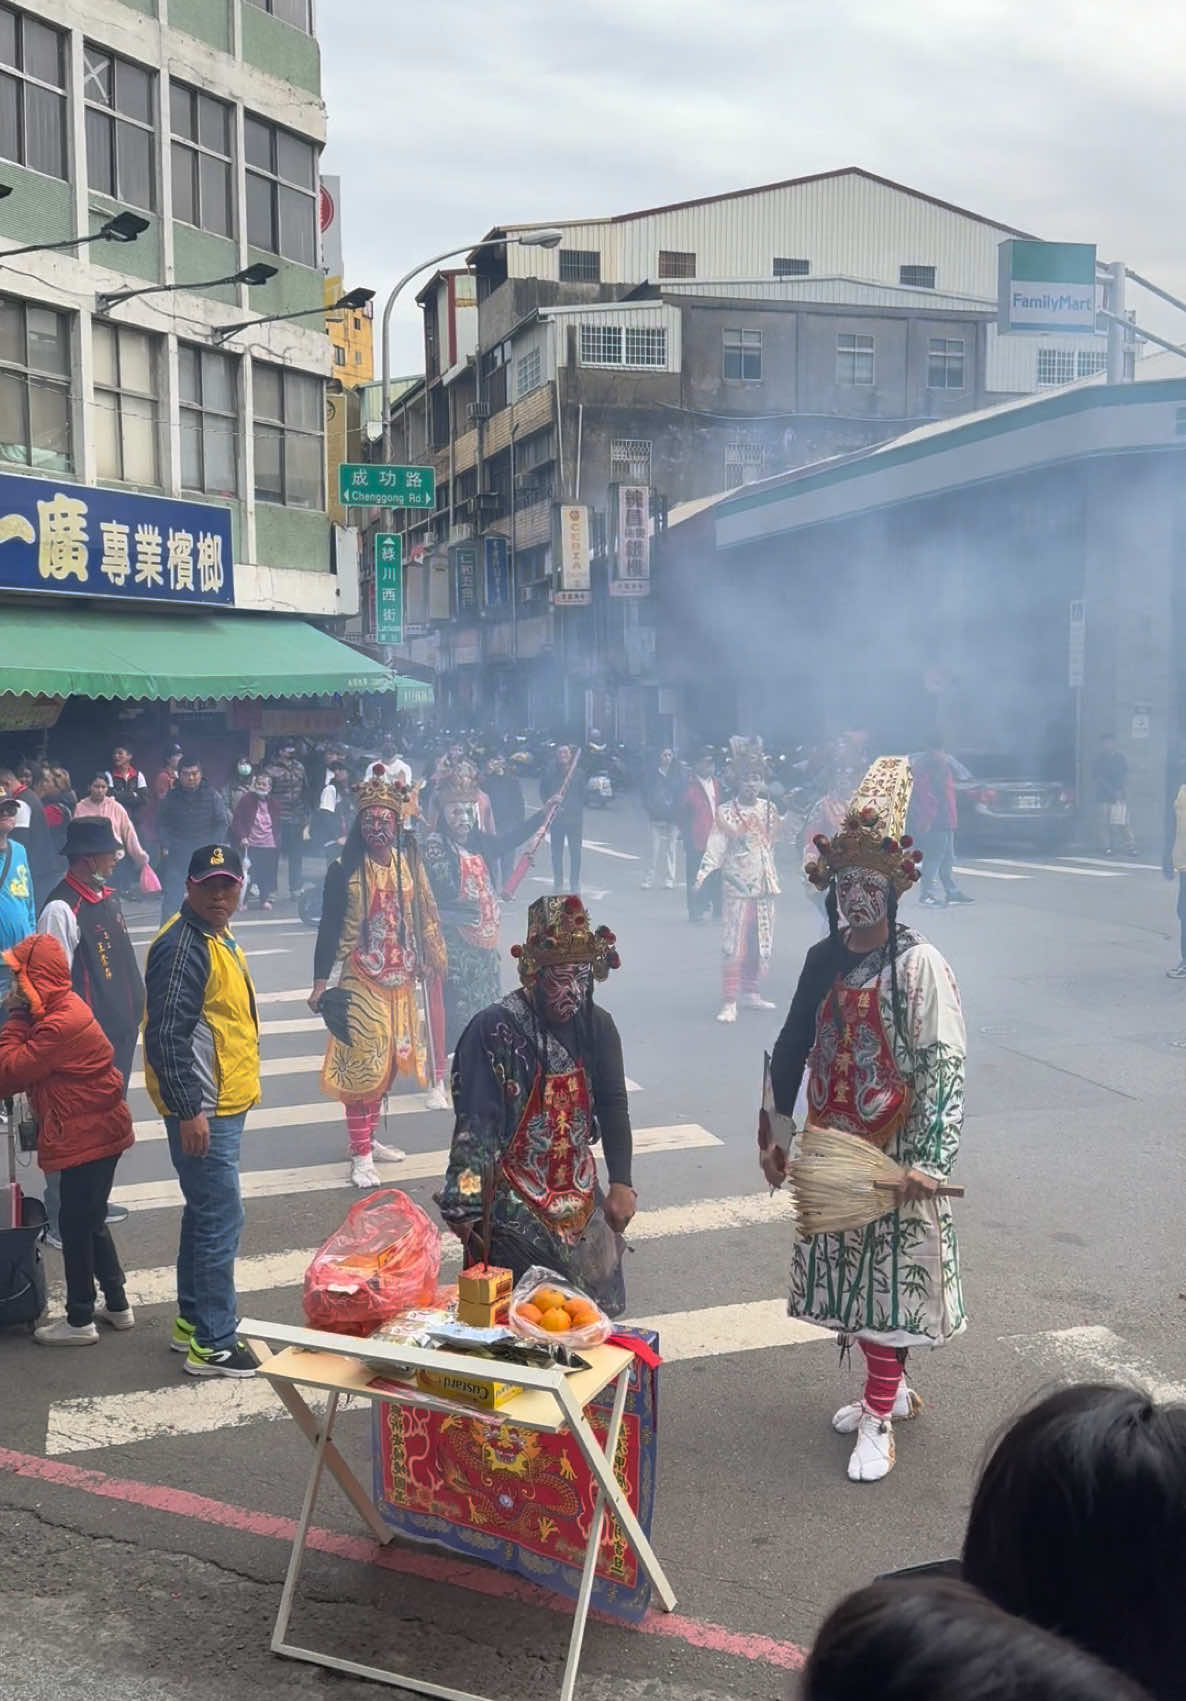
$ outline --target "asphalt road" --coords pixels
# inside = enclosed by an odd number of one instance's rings
[[[665,1346],[655,1543],[680,1599],[675,1636],[591,1626],[580,1695],[663,1698],[780,1696],[823,1614],[845,1590],[886,1569],[956,1552],[975,1470],[995,1429],[1053,1376],[1135,1375],[1173,1392],[1186,1382],[1178,1257],[1182,1205],[1181,1084],[1186,1061],[1186,986],[1163,976],[1177,958],[1173,893],[1154,869],[1082,860],[976,862],[963,878],[976,906],[909,915],[950,957],[964,992],[970,1053],[959,1222],[970,1326],[964,1338],[911,1368],[927,1407],[917,1423],[898,1426],[898,1467],[884,1484],[854,1487],[844,1478],[848,1444],[830,1432],[830,1413],[857,1385],[830,1342],[794,1341],[781,1315],[791,1237],[783,1200],[768,1198],[756,1170],[753,1135],[763,1049],[773,1042],[817,918],[791,879],[781,902],[771,992],[780,1009],[719,1027],[717,931],[688,925],[681,890],[640,891],[644,825],[630,801],[586,818],[586,892],[593,915],[617,930],[624,965],[602,994],[623,1032],[635,1127],[647,1131],[635,1171],[641,1210],[628,1276],[631,1317],[658,1318]],[[139,1319],[135,1331],[82,1352],[45,1352],[17,1334],[0,1340],[0,1540],[8,1557],[0,1632],[0,1698],[120,1695],[130,1701],[179,1701],[211,1690],[225,1696],[374,1695],[372,1686],[275,1660],[266,1648],[288,1550],[272,1519],[296,1516],[308,1458],[306,1445],[255,1385],[192,1385],[168,1351],[169,1275],[178,1221],[167,1154],[142,1091],[132,1099],[142,1136],[117,1176],[134,1216],[118,1234]],[[239,929],[264,999],[264,1102],[244,1145],[249,1197],[240,1276],[245,1313],[300,1322],[300,1271],[349,1206],[341,1110],[318,1100],[316,1066],[323,1038],[306,1020],[312,937],[284,907]],[[516,1698],[558,1690],[564,1618],[537,1608],[315,1552],[298,1609],[300,1632],[363,1659],[399,1659],[438,1681]],[[411,1104],[387,1136],[416,1156],[446,1148],[451,1119]],[[357,1537],[355,1516],[330,1486],[317,1507],[320,1526]],[[366,1471],[367,1419],[349,1412],[339,1425],[345,1451]],[[440,1176],[428,1158],[418,1179],[389,1178],[427,1205]],[[504,915],[504,945],[523,932],[522,900]]]

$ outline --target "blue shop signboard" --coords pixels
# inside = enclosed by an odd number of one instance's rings
[[[0,590],[52,592],[143,602],[201,605],[231,605],[234,601],[234,565],[230,511],[226,508],[42,479],[0,475]]]

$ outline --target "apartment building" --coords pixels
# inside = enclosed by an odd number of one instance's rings
[[[75,627],[85,619],[92,649],[104,645],[104,619],[174,610],[335,618],[357,608],[357,585],[333,573],[326,503],[326,382],[333,369],[319,242],[319,160],[326,124],[311,0],[53,0],[34,9],[0,0],[0,537],[0,589],[9,633],[22,610],[69,609]]]
[[[425,325],[425,385],[393,411],[394,459],[429,460],[436,471],[437,510],[407,517],[409,656],[435,665],[453,718],[596,724],[629,740],[649,735],[660,688],[654,673],[654,617],[645,570],[652,537],[672,507],[888,439],[924,424],[1100,369],[1101,338],[1022,339],[997,336],[997,245],[1022,232],[859,170],[852,169],[599,221],[556,221],[554,246],[540,247],[535,226],[496,226],[470,256],[471,274],[439,273],[419,294]],[[626,537],[626,515],[645,509],[648,537]],[[561,525],[567,509],[585,509],[583,522]]]

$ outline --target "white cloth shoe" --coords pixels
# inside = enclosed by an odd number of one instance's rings
[[[98,1341],[98,1330],[93,1322],[80,1326],[72,1326],[64,1316],[52,1322],[37,1327],[34,1331],[34,1339],[41,1345],[69,1347],[93,1344]]]
[[[909,1387],[903,1377],[899,1386],[891,1416],[893,1421],[907,1421],[917,1417],[924,1403],[916,1391]],[[832,1418],[832,1428],[839,1434],[852,1434],[857,1430],[864,1407],[863,1402],[859,1401],[841,1407]]]
[[[371,1153],[372,1160],[392,1164],[404,1161],[407,1154],[403,1149],[394,1147],[373,1139]]]
[[[772,1001],[765,999],[757,992],[742,994],[740,1002],[742,1008],[749,1010],[761,1010],[766,1011],[776,1009],[776,1004]]]
[[[434,1110],[448,1110],[452,1108],[452,1101],[451,1096],[443,1081],[435,1084],[427,1093],[425,1101],[425,1107]]]
[[[374,1164],[372,1156],[368,1155],[362,1156],[355,1156],[350,1159],[350,1182],[354,1187],[362,1189],[378,1187],[382,1185],[382,1180]]]
[[[863,1406],[856,1433],[856,1444],[848,1464],[847,1473],[850,1480],[856,1482],[872,1482],[880,1480],[889,1474],[895,1463],[895,1446],[891,1419],[882,1419]]]
[[[104,1323],[116,1331],[123,1332],[130,1330],[134,1327],[135,1319],[133,1308],[127,1305],[123,1311],[113,1311],[107,1306],[97,1307],[94,1313],[95,1324]]]
[[[716,1018],[717,1022],[731,1024],[737,1021],[737,1007],[736,1003],[724,1003]]]

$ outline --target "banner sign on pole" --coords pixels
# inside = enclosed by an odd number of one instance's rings
[[[998,328],[1004,333],[1096,333],[1097,327],[1096,247],[1092,244],[1047,243],[1009,238],[998,245]]]
[[[374,617],[375,638],[379,643],[403,644],[403,596],[402,537],[398,534],[377,534],[375,538],[374,589],[375,600]]]
[[[647,596],[650,591],[650,488],[645,486],[623,484],[616,486],[616,537],[612,577],[609,588],[610,596],[627,597]]]
[[[553,603],[558,606],[588,605],[592,602],[589,512],[585,505],[558,505],[554,511],[554,557],[559,561],[559,585],[553,592]]]

